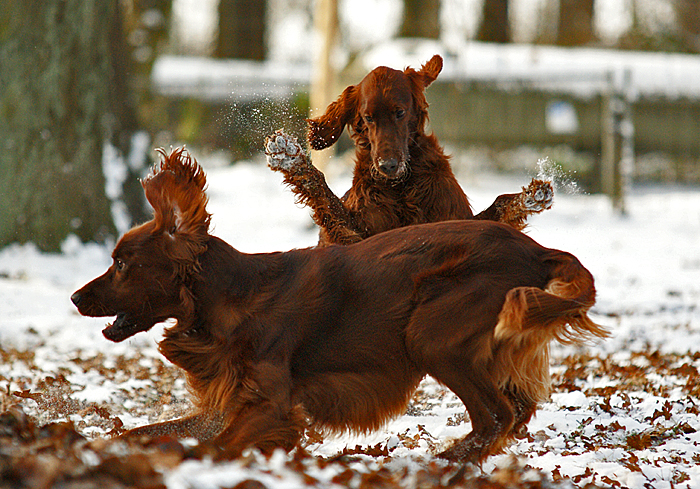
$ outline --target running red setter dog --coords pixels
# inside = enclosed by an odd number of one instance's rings
[[[399,71],[385,67],[374,68],[358,85],[348,86],[336,101],[330,104],[322,116],[309,120],[308,138],[311,148],[318,150],[334,145],[347,125],[356,147],[353,185],[340,200],[329,188],[322,173],[312,165],[294,139],[280,132],[267,139],[265,148],[271,169],[280,171],[300,202],[312,208],[314,220],[320,227],[320,244],[349,244],[384,231],[413,224],[459,219],[495,220],[522,229],[528,216],[551,207],[553,189],[549,182],[534,179],[521,193],[500,195],[489,208],[474,216],[469,201],[454,176],[447,157],[434,135],[425,133],[428,104],[423,92],[437,77],[442,68],[442,58],[436,55],[418,71],[411,68]]]
[[[549,390],[548,345],[551,339],[575,343],[608,334],[586,316],[595,299],[593,276],[571,254],[543,247],[509,226],[487,221],[454,221],[399,228],[348,246],[317,247],[272,254],[243,254],[209,233],[205,176],[196,162],[180,150],[173,151],[142,183],[155,214],[153,220],[127,232],[117,243],[109,270],[71,295],[81,315],[117,317],[102,333],[116,343],[171,317],[177,321],[166,329],[158,348],[167,359],[184,370],[198,411],[190,417],[136,428],[124,435],[171,435],[196,438],[220,448],[220,457],[236,457],[247,447],[256,447],[267,453],[280,446],[288,451],[298,445],[306,427],[325,432],[374,430],[404,412],[421,379],[428,373],[451,389],[466,405],[473,431],[438,455],[453,461],[476,462],[499,450],[531,417]]]

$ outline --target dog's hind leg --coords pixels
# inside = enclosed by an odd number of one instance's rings
[[[441,277],[426,277],[419,286],[419,303],[412,316],[406,331],[407,347],[415,364],[455,393],[465,405],[472,423],[472,432],[438,455],[451,461],[478,463],[488,456],[499,451],[504,447],[516,416],[509,400],[499,388],[499,380],[491,369],[493,341],[493,326],[496,322],[500,303],[486,299],[490,291],[477,279],[473,283],[461,282],[461,290],[454,291],[455,282]]]
[[[509,434],[513,437],[523,434],[526,426],[536,411],[537,407],[537,403],[532,400],[527,396],[523,395],[518,389],[511,385],[504,388],[503,392],[509,400],[514,410],[515,416],[514,422]]]
[[[479,463],[488,456],[498,452],[504,448],[509,434],[513,427],[515,416],[509,401],[496,386],[486,369],[470,366],[470,360],[465,358],[457,359],[445,358],[443,362],[430,369],[429,373],[455,393],[466,406],[472,425],[472,431],[449,448],[438,454],[439,457],[458,462]]]

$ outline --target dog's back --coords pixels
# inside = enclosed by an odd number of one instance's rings
[[[319,427],[336,430],[370,431],[403,411],[416,384],[427,372],[452,388],[475,372],[495,388],[515,390],[529,407],[543,400],[548,394],[547,344],[554,338],[574,340],[606,335],[586,314],[594,301],[595,291],[590,273],[571,254],[546,248],[508,226],[485,221],[455,221],[407,227],[377,235],[350,247],[336,246],[292,252],[293,268],[300,270],[277,305],[284,315],[269,321],[293,330],[298,347],[291,353],[298,398]],[[479,403],[470,397],[499,397],[496,390],[463,396],[466,405]],[[305,302],[290,304],[303,294]]]

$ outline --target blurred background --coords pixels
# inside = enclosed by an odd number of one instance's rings
[[[349,84],[354,84],[376,65],[417,68],[437,52],[445,59],[443,73],[427,91],[431,128],[452,155],[456,172],[515,172],[532,169],[545,155],[588,192],[605,192],[618,212],[625,212],[625,192],[633,183],[656,182],[699,185],[700,177],[700,0],[99,0],[0,0],[0,209],[0,246],[33,241],[41,250],[56,251],[68,235],[74,234],[84,241],[106,241],[149,215],[138,180],[146,174],[154,157],[153,148],[186,145],[200,159],[222,166],[249,159],[265,164],[260,152],[265,136],[281,127],[303,139],[306,117],[324,108]],[[347,138],[332,148],[336,158],[314,154],[314,162],[330,173],[352,165],[343,155],[353,146]]]

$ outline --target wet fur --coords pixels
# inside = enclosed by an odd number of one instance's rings
[[[502,195],[487,209],[475,216],[467,197],[454,176],[447,156],[434,135],[425,131],[428,115],[428,105],[424,92],[442,71],[443,59],[436,54],[418,70],[409,67],[401,71],[382,66],[374,69],[357,85],[348,86],[337,99],[329,105],[321,116],[308,120],[308,141],[311,149],[320,150],[335,144],[346,127],[355,145],[355,165],[352,186],[341,199],[337,198],[326,184],[324,175],[307,160],[292,168],[273,168],[283,172],[285,181],[296,195],[298,201],[312,208],[314,220],[320,227],[319,245],[352,243],[387,230],[414,224],[463,219],[493,220],[503,222],[517,229],[524,229],[527,216],[538,211],[527,210],[522,204],[520,193]],[[389,170],[387,162],[393,162],[396,166]]]
[[[290,450],[298,445],[306,428],[322,432],[370,432],[403,413],[421,379],[429,374],[452,390],[466,404],[473,430],[438,456],[461,462],[477,462],[502,449],[549,394],[548,344],[552,339],[576,343],[608,334],[586,315],[596,299],[593,278],[572,254],[543,247],[509,226],[487,221],[454,221],[406,227],[380,234],[349,246],[331,246],[264,254],[243,254],[207,232],[210,218],[206,210],[205,180],[200,166],[180,149],[167,156],[142,185],[156,213],[153,220],[124,234],[113,252],[114,263],[107,271],[71,296],[81,314],[89,316],[116,316],[121,319],[105,329],[105,336],[119,342],[170,317],[176,323],[166,328],[159,348],[164,356],[184,371],[198,411],[189,417],[134,429],[124,436],[172,434],[214,444],[221,457],[235,457],[250,446],[268,453],[278,447]]]

